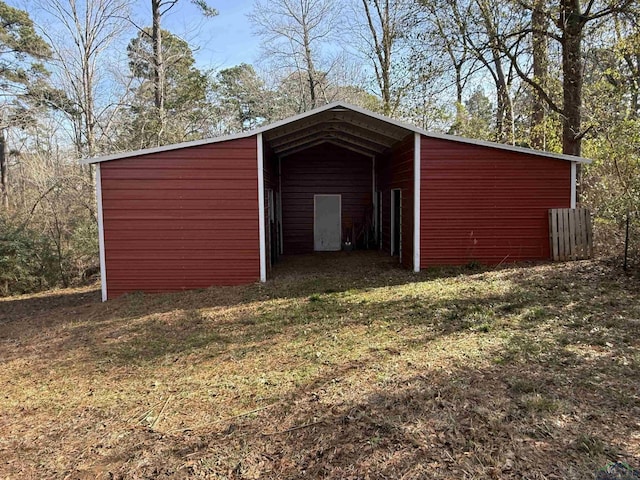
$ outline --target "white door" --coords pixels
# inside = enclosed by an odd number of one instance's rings
[[[314,251],[337,251],[341,250],[341,195],[314,195]]]

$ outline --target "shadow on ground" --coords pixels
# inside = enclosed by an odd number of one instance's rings
[[[127,478],[133,465],[142,466],[133,471],[142,478],[163,477],[211,476],[215,478],[437,478],[541,478],[588,479],[609,461],[638,462],[637,449],[630,451],[635,433],[634,414],[638,414],[638,400],[626,385],[626,398],[612,396],[612,388],[624,387],[626,381],[640,381],[637,370],[611,377],[608,384],[589,383],[592,372],[610,371],[609,358],[579,361],[559,349],[561,369],[527,357],[526,365],[520,362],[479,368],[468,367],[426,370],[372,386],[353,398],[341,392],[339,385],[345,377],[366,369],[366,365],[381,361],[374,358],[339,368],[283,400],[282,404],[248,418],[232,418],[208,429],[172,434],[143,430],[132,432],[135,441],[114,448],[116,454],[103,457],[102,467],[118,478]]]
[[[266,376],[273,370],[292,371],[305,367],[304,376],[281,387],[276,383],[261,388],[272,393],[254,401],[253,413],[222,415],[215,422],[157,426],[108,416],[83,397],[85,421],[78,427],[87,438],[64,435],[75,447],[53,454],[45,444],[53,440],[44,433],[35,445],[16,447],[11,451],[28,459],[31,470],[55,478],[175,478],[191,476],[209,478],[551,478],[590,479],[606,462],[621,460],[640,466],[640,395],[640,284],[597,262],[472,271],[462,268],[423,272],[418,276],[402,270],[382,257],[366,254],[324,259],[315,271],[301,258],[277,267],[274,280],[265,284],[162,295],[131,294],[102,305],[95,290],[3,301],[0,316],[0,347],[3,360],[59,368],[80,379],[91,368],[106,376],[121,371],[143,383],[170,370],[173,382],[194,369],[207,370],[215,381]],[[18,419],[35,413],[15,410]],[[0,465],[13,476],[21,470]],[[178,398],[167,410],[180,408]],[[216,409],[215,396],[206,407]],[[37,369],[25,372],[37,378]],[[202,418],[212,414],[203,408]]]

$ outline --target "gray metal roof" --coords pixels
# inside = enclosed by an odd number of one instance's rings
[[[432,133],[406,123],[395,120],[359,107],[340,102],[335,102],[250,131],[236,134],[195,141],[179,143],[160,147],[119,153],[81,160],[81,163],[90,164],[216,143],[243,138],[248,138],[261,133],[275,153],[282,157],[324,143],[331,143],[367,155],[373,156],[386,151],[409,134],[415,132],[427,137],[545,157],[581,163],[591,163],[590,159],[520,147],[444,134]]]

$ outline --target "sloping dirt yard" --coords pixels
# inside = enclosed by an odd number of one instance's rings
[[[597,261],[478,270],[465,269],[431,270],[416,276],[393,265],[383,256],[357,253],[288,260],[277,268],[275,279],[265,284],[162,295],[133,294],[102,304],[96,287],[0,299],[0,478],[113,479],[174,478],[491,479],[591,479],[609,462],[621,461],[640,468],[640,281]]]

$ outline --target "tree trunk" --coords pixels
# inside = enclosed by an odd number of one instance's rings
[[[505,112],[504,97],[501,90],[501,87],[497,81],[496,84],[496,115],[495,136],[495,140],[499,142],[503,142],[504,124],[504,114]]]
[[[96,153],[95,142],[95,120],[93,90],[93,80],[90,65],[90,52],[85,51],[85,56],[83,60],[83,78],[84,112],[86,139],[86,154],[89,158],[94,157]]]
[[[163,134],[165,123],[165,118],[164,103],[165,99],[164,88],[165,84],[164,65],[162,46],[161,13],[160,10],[161,4],[161,0],[152,0],[152,28],[153,58],[154,72],[153,78],[154,86],[154,102],[158,121],[157,138],[157,143],[160,144]]]
[[[535,0],[532,13],[532,56],[534,80],[547,92],[548,62],[548,54],[547,39],[545,33],[548,28],[548,21],[544,9],[545,0]],[[546,146],[545,125],[546,116],[545,101],[537,91],[533,91],[530,143],[532,147],[543,150]]]
[[[0,201],[4,209],[8,210],[9,206],[8,179],[8,161],[6,147],[5,129],[0,129],[0,194],[1,198]]]
[[[460,128],[464,121],[465,111],[463,103],[463,94],[462,71],[462,63],[455,62],[455,57],[451,56],[454,66],[455,73],[456,91],[456,118],[453,127],[452,131],[455,135],[460,133]]]
[[[390,16],[390,8],[389,0],[385,0],[383,12],[384,12],[381,24],[382,26],[382,38],[384,54],[384,61],[382,64],[383,88],[383,102],[385,115],[391,115],[394,110],[392,106],[391,79],[391,62],[392,50],[394,41]]]
[[[640,115],[640,54],[633,55],[628,54],[623,57],[631,74],[629,79],[631,94],[630,108],[629,117],[635,119]]]
[[[584,21],[580,8],[580,0],[562,0],[561,19],[564,24],[562,43],[563,97],[563,113],[564,111],[562,138],[563,154],[581,156],[581,116],[583,73],[583,64],[581,50],[581,42],[584,25]],[[581,164],[576,165],[576,195],[578,202],[581,196]]]
[[[584,22],[580,10],[579,0],[562,0],[561,20],[564,24],[562,43],[563,96],[563,109],[564,113],[562,142],[564,154],[580,156],[581,150],[581,110],[583,78],[583,70],[581,50],[581,44]]]
[[[493,64],[494,72],[492,75],[495,84],[497,101],[496,118],[496,137],[497,141],[505,143],[514,143],[513,127],[513,119],[512,104],[509,89],[510,85],[504,70],[497,26],[494,21],[491,14],[490,5],[483,2],[480,6],[480,11],[486,32],[489,38],[491,56],[491,60],[482,60],[489,69],[489,63]]]
[[[394,27],[391,23],[390,11],[391,7],[388,0],[385,0],[384,5],[381,5],[379,0],[373,0],[376,14],[380,24],[381,31],[378,32],[375,21],[367,0],[362,0],[363,5],[375,52],[374,66],[383,104],[383,113],[388,116],[391,115],[394,109],[392,105],[391,78],[391,59],[395,38],[392,30]]]
[[[495,77],[497,102],[496,125],[496,137],[499,142],[508,143],[514,143],[512,128],[513,121],[512,104],[509,90],[509,86],[505,76],[499,49],[495,46],[492,50],[493,61],[495,68]]]
[[[304,29],[303,38],[308,79],[311,104],[312,109],[317,106],[316,93],[317,82],[315,73],[315,69],[312,56],[308,29],[306,23],[303,26]],[[307,20],[303,18],[305,21]]]

